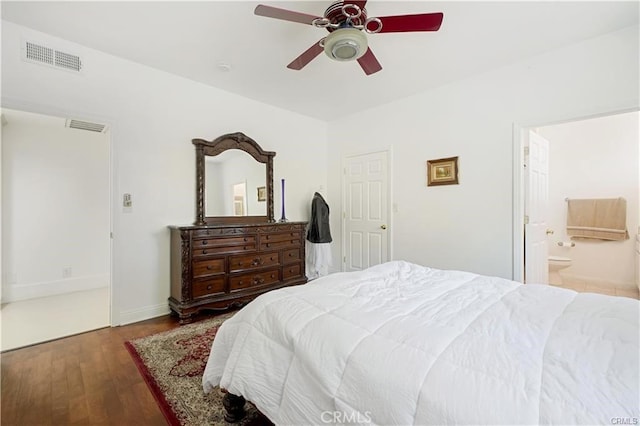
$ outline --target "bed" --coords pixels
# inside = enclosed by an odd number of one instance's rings
[[[543,285],[525,285],[509,280],[458,271],[446,271],[395,260],[363,271],[331,274],[303,286],[279,289],[260,296],[223,324],[215,338],[202,381],[206,393],[219,386],[228,392],[225,401],[230,421],[240,419],[245,398],[276,425],[301,425],[330,423],[391,425],[428,424],[637,424],[639,416],[639,340],[640,302],[634,299],[584,293]]]

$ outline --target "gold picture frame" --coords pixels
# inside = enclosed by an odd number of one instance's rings
[[[257,187],[257,200],[258,202],[262,202],[266,201],[266,187],[264,186],[260,186],[262,187]]]
[[[446,185],[459,184],[458,175],[458,156],[454,157],[450,157],[427,161],[427,186],[433,186]]]

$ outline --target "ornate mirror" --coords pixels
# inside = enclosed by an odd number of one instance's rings
[[[220,223],[249,223],[274,221],[273,202],[273,159],[275,152],[264,151],[254,140],[241,133],[224,134],[212,141],[201,139],[192,139],[196,149],[196,216],[195,225],[202,225]]]

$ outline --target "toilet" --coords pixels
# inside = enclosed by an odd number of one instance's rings
[[[566,257],[556,256],[548,256],[549,280],[549,284],[556,285],[562,284],[562,278],[560,275],[559,271],[568,267],[571,265],[571,259]]]

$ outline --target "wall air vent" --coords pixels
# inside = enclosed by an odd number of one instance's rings
[[[83,130],[101,133],[104,133],[106,130],[106,125],[102,124],[83,121],[79,120],[71,119],[67,119],[66,122],[65,127]]]
[[[22,47],[23,57],[24,60],[49,66],[60,69],[63,69],[71,71],[80,72],[82,67],[81,57],[68,53],[25,40]]]

